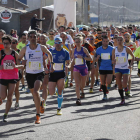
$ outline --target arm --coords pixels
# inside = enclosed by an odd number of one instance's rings
[[[84,57],[84,59],[88,61],[92,61],[92,58],[87,49],[83,47],[83,51],[84,51],[87,57]]]
[[[134,57],[134,56],[130,48],[127,47],[126,50],[126,52],[132,56],[132,58],[131,62],[130,67],[133,65]]]
[[[17,58],[17,64],[19,64],[24,56],[26,51],[26,47],[22,48],[22,49],[19,53],[18,57]],[[22,63],[24,61],[23,59]],[[25,61],[26,61],[26,60],[25,59]]]
[[[115,56],[115,49],[113,49],[112,54],[112,64],[116,65],[114,64],[116,63]]]
[[[16,51],[15,53],[16,61],[17,65],[14,64],[14,67],[18,69],[20,69],[24,68],[24,65],[21,65],[19,61],[18,60],[19,55]]]

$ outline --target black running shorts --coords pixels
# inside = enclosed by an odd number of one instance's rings
[[[26,73],[26,78],[28,86],[29,90],[30,89],[34,88],[34,85],[35,81],[40,80],[38,81],[43,81],[45,74],[46,73],[42,72],[40,73],[34,74]]]

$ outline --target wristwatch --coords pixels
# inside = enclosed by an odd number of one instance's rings
[[[55,62],[51,62],[52,66],[54,63]]]

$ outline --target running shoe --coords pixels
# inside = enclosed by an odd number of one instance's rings
[[[3,122],[7,122],[8,120],[8,115],[6,114],[4,114],[3,118]]]
[[[26,94],[30,93],[30,89],[27,89],[26,92]]]
[[[117,84],[116,83],[114,87],[115,87],[116,90],[117,88]]]
[[[70,87],[74,86],[73,85],[72,81],[71,83],[70,81]]]
[[[25,86],[23,84],[22,87],[20,90],[21,91],[25,91]]]
[[[15,103],[15,110],[18,110],[19,108],[19,103]]]
[[[101,87],[101,85],[99,91],[102,92],[103,91]]]
[[[38,115],[36,115],[36,119],[35,124],[40,124],[41,123],[40,118],[40,116]]]
[[[93,88],[90,88],[89,91],[91,93],[93,93]]]
[[[94,86],[97,86],[97,81],[96,79]]]
[[[99,86],[99,81],[97,79],[97,86]]]
[[[80,99],[81,98],[85,98],[85,93],[81,93]]]
[[[40,108],[40,113],[43,114],[45,110],[44,105],[44,101],[41,101]]]
[[[3,102],[1,98],[0,97],[0,106]]]
[[[111,84],[107,85],[107,90],[110,90],[111,88]]]
[[[120,104],[120,105],[124,105],[125,104],[125,100],[123,99]]]
[[[124,90],[125,92],[126,97],[128,94],[128,88],[125,88]]]
[[[61,109],[57,109],[57,115],[62,115],[62,113]]]
[[[107,100],[107,95],[104,95],[103,99],[101,100]]]
[[[110,93],[109,92],[108,88],[107,90],[106,88],[106,94]]]
[[[77,99],[76,103],[77,105],[81,105],[81,103],[80,99]]]
[[[126,96],[131,97],[132,95],[129,90],[125,93]]]

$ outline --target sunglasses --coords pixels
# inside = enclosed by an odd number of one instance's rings
[[[101,33],[96,33],[99,34],[103,34]]]
[[[78,42],[74,42],[76,43],[80,43],[80,41],[76,41]]]
[[[61,42],[55,42],[55,44],[61,44]]]
[[[117,39],[117,37],[114,37],[114,39]]]
[[[53,34],[49,33],[51,34],[48,35],[55,35]]]
[[[16,44],[16,42],[12,42],[12,44]]]
[[[93,40],[93,37],[92,39],[88,38],[87,40]]]
[[[2,43],[5,45],[9,45],[11,43]]]

